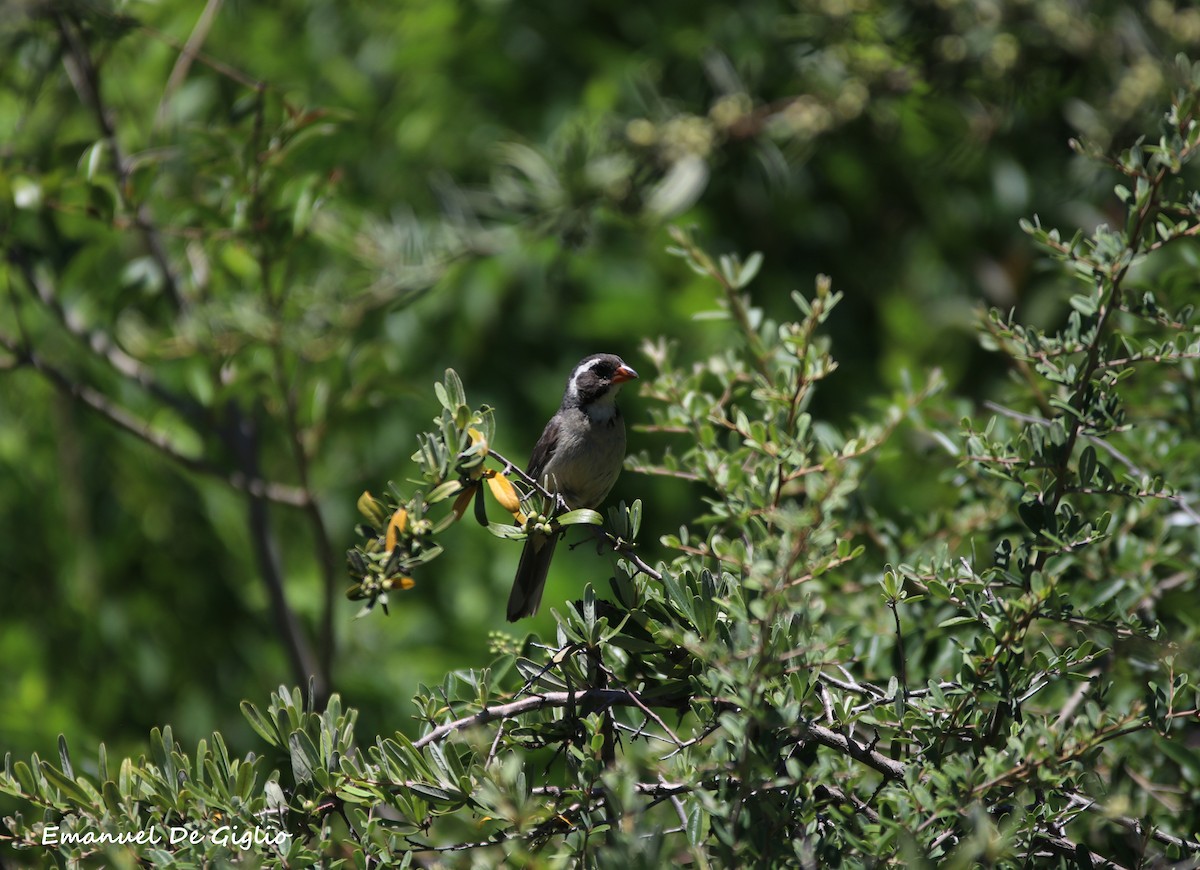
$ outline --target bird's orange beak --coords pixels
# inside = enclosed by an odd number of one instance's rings
[[[639,377],[637,372],[627,365],[622,365],[616,371],[610,381],[615,384],[620,384]]]

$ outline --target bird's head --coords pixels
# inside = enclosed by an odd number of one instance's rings
[[[624,382],[638,378],[638,373],[617,355],[602,353],[585,357],[576,367],[568,380],[566,398],[574,404],[581,407],[598,403],[612,403]]]

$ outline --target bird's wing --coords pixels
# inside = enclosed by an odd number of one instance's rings
[[[547,466],[554,455],[559,442],[559,421],[556,414],[547,424],[531,454],[526,473],[540,483],[543,474]]]

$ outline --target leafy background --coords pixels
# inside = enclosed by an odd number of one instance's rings
[[[817,416],[845,422],[911,375],[939,366],[955,395],[978,401],[998,395],[1007,373],[978,349],[978,307],[1014,308],[1021,322],[1052,326],[1066,317],[1067,297],[1016,222],[1035,212],[1049,225],[1090,227],[1103,220],[1112,180],[1068,148],[1069,137],[1122,146],[1152,123],[1171,88],[1170,58],[1200,43],[1200,12],[1170,3],[857,2],[594,4],[483,2],[221,4],[5,4],[0,29],[0,333],[29,342],[76,383],[91,385],[194,454],[226,467],[229,449],[96,360],[69,329],[80,322],[146,362],[160,384],[213,410],[236,406],[261,419],[260,457],[266,476],[313,493],[334,554],[352,544],[357,494],[409,476],[415,435],[437,412],[429,386],[453,365],[476,400],[497,408],[496,448],[521,460],[559,399],[565,373],[582,354],[610,349],[640,367],[642,339],[667,335],[696,358],[729,342],[727,322],[692,319],[711,299],[700,278],[664,253],[668,224],[694,225],[710,249],[763,252],[759,304],[777,316],[823,272],[846,298],[826,326],[841,366],[818,399]],[[55,734],[132,753],[151,726],[169,721],[184,744],[220,728],[234,745],[250,733],[235,704],[294,680],[261,574],[244,497],[213,475],[194,473],[97,415],[9,354],[0,377],[0,749],[52,754]],[[510,631],[501,612],[519,549],[464,524],[452,548],[384,618],[361,619],[340,595],[332,611],[307,512],[273,504],[266,521],[303,634],[314,639],[332,627],[332,687],[361,712],[361,735],[407,728],[415,686],[485,659],[489,632]],[[887,451],[872,479],[873,508],[906,524],[945,498],[950,481],[925,471],[922,442]],[[643,538],[668,533],[704,510],[698,488],[626,473],[612,497],[644,500]],[[140,203],[183,277],[181,308],[129,217]],[[104,109],[89,105],[70,33],[87,43]],[[561,559],[545,601],[565,601],[582,552]],[[37,300],[31,273],[52,286],[61,310]],[[635,390],[626,390],[625,413],[636,422],[644,410]],[[181,70],[181,48],[190,38],[201,53]],[[545,612],[527,626],[544,632],[553,622]],[[130,164],[110,163],[114,141]],[[293,461],[297,432],[307,460]]]

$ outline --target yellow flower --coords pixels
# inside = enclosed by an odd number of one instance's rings
[[[477,489],[477,485],[471,485],[462,490],[456,499],[453,505],[452,510],[455,516],[456,520],[461,520]]]
[[[521,524],[525,521],[520,509],[520,498],[515,488],[504,474],[493,471],[487,475],[487,481],[493,496],[501,507],[513,515]]]
[[[385,548],[386,552],[390,555],[397,543],[398,536],[404,533],[407,523],[407,511],[403,508],[399,508],[393,514],[389,521],[386,533]]]

